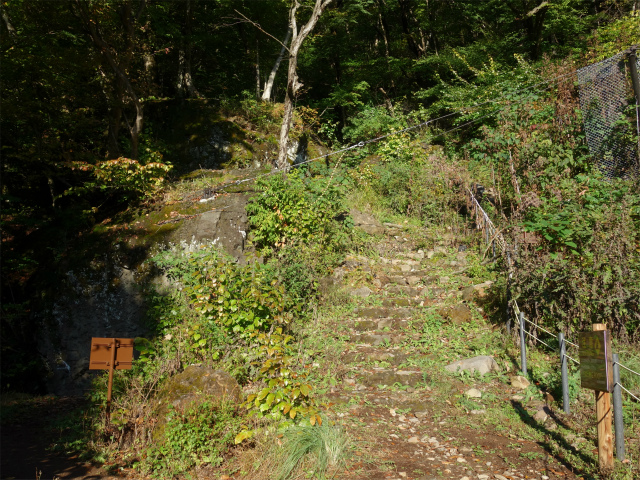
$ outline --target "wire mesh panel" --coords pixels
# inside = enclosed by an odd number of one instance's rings
[[[635,101],[630,79],[625,63],[626,53],[621,53],[600,62],[577,70],[577,77],[580,89],[580,105],[583,113],[586,138],[591,153],[598,167],[608,178],[637,176],[640,170],[639,165],[638,142],[636,127]],[[637,66],[640,70],[640,60]]]

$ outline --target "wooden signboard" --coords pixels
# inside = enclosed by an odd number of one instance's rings
[[[89,369],[111,369],[112,354],[115,353],[113,361],[114,369],[131,369],[133,357],[134,340],[129,338],[97,338],[93,337],[91,345],[90,360]],[[112,346],[115,341],[115,351],[112,351]]]
[[[613,389],[613,362],[612,357],[610,332],[606,330],[589,332],[583,332],[579,335],[581,387],[602,392],[611,392]]]
[[[108,369],[109,371],[106,413],[107,414],[106,421],[110,423],[110,414],[112,397],[113,375],[115,369],[131,369],[133,357],[134,340],[129,338],[98,338],[94,337],[91,344],[90,361],[89,369]]]

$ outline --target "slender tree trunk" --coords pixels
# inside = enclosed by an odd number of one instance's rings
[[[191,0],[185,2],[186,7],[185,16],[185,22],[183,32],[183,40],[182,45],[178,53],[178,67],[177,92],[179,97],[188,97],[192,98],[200,96],[196,89],[191,69],[192,52],[191,27]]]
[[[7,12],[6,13],[6,8],[3,3],[1,6],[0,4],[1,12],[1,16],[4,24],[10,37],[13,39],[16,37],[16,31],[14,27],[12,26],[10,18]]]
[[[126,48],[122,55],[122,63],[117,62],[111,47],[104,39],[97,23],[91,19],[89,13],[86,9],[87,4],[81,0],[76,0],[76,4],[90,37],[115,74],[116,90],[116,105],[112,107],[115,111],[120,105],[124,105],[125,91],[135,109],[135,120],[130,124],[127,119],[131,141],[131,158],[138,159],[139,137],[143,127],[144,114],[143,107],[126,73],[133,57],[134,39],[134,26],[133,22],[139,18],[146,4],[145,2],[141,2],[140,8],[134,21],[132,17],[132,5],[130,1],[123,4],[120,14],[124,30]],[[113,133],[117,134],[119,130],[117,118],[114,118]],[[120,113],[124,116],[123,108]]]
[[[298,81],[296,69],[299,50],[303,42],[313,29],[325,8],[330,4],[332,0],[316,0],[311,16],[305,25],[298,31],[296,20],[296,15],[299,4],[299,0],[293,0],[290,8],[289,23],[292,34],[292,39],[289,51],[289,59],[288,76],[284,107],[284,112],[280,135],[279,149],[276,166],[280,170],[287,171],[289,167],[287,156],[287,152],[289,136],[294,109],[293,103],[297,93],[302,85]]]
[[[271,98],[272,91],[276,76],[278,70],[281,62],[287,49],[286,46],[289,41],[291,34],[291,28],[289,28],[285,37],[283,41],[283,45],[267,80],[265,83],[264,89],[261,97],[262,101],[269,101]]]

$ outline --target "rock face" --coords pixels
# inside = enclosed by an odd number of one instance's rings
[[[490,372],[497,371],[499,367],[495,360],[489,356],[480,356],[457,361],[445,366],[445,370],[451,372],[455,372],[459,370],[468,371],[472,373],[477,372],[483,375]]]
[[[178,244],[182,242],[191,243],[199,243],[210,241],[221,247],[228,253],[240,261],[244,261],[244,250],[247,233],[249,229],[246,207],[249,196],[248,194],[236,194],[225,197],[225,204],[218,209],[204,213],[184,222],[179,228],[168,235],[166,240]]]
[[[82,395],[90,385],[91,379],[100,371],[88,371],[91,337],[110,337],[133,338],[144,335],[145,329],[141,321],[146,309],[139,286],[140,273],[120,263],[112,250],[84,265],[67,271],[58,281],[56,297],[49,310],[42,315],[43,334],[39,335],[37,349],[42,355],[48,368],[47,391],[57,395]]]
[[[213,370],[212,368],[200,365],[193,365],[188,367],[181,373],[176,375],[169,379],[154,399],[154,409],[158,415],[158,423],[154,430],[154,438],[161,438],[166,421],[166,415],[172,406],[180,410],[187,409],[205,401],[230,401],[236,403],[240,402],[242,398],[242,390],[233,377],[221,370]]]
[[[371,215],[361,212],[357,209],[353,209],[349,212],[354,222],[354,226],[362,230],[366,233],[373,235],[380,235],[385,233],[385,229],[383,225]]]
[[[143,296],[143,290],[147,284],[162,284],[162,277],[152,278],[142,265],[147,255],[146,248],[138,247],[132,249],[123,244],[103,246],[92,261],[77,260],[79,265],[61,274],[50,310],[42,314],[43,334],[39,336],[38,350],[42,355],[48,368],[47,391],[62,396],[83,394],[89,388],[91,379],[100,371],[88,371],[91,337],[108,337],[135,338],[146,334],[143,320],[146,312]],[[245,261],[245,239],[249,228],[246,209],[249,193],[226,195],[214,204],[216,209],[187,220],[165,237],[158,238],[158,242],[170,242],[191,248],[208,241],[217,244],[241,263]]]

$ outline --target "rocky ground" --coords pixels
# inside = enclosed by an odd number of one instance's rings
[[[429,250],[415,249],[400,225],[386,225],[387,241],[378,245],[377,257],[351,256],[333,276],[359,305],[329,324],[345,342],[340,358],[345,380],[331,387],[326,396],[335,406],[339,420],[356,442],[356,460],[340,478],[385,479],[453,479],[460,480],[577,478],[570,463],[551,453],[548,444],[563,421],[556,408],[526,390],[516,375],[506,375],[518,368],[510,362],[500,365],[488,354],[477,356],[468,366],[445,348],[431,349],[424,346],[439,342],[443,347],[462,339],[449,337],[450,327],[457,328],[470,343],[482,339],[493,343],[492,326],[474,299],[485,296],[491,282],[477,282],[465,276],[463,270],[469,266],[468,253],[461,247],[442,245]],[[512,428],[502,420],[526,424],[537,436]],[[471,374],[446,372],[450,370],[467,369]],[[487,372],[486,379],[472,370]]]

